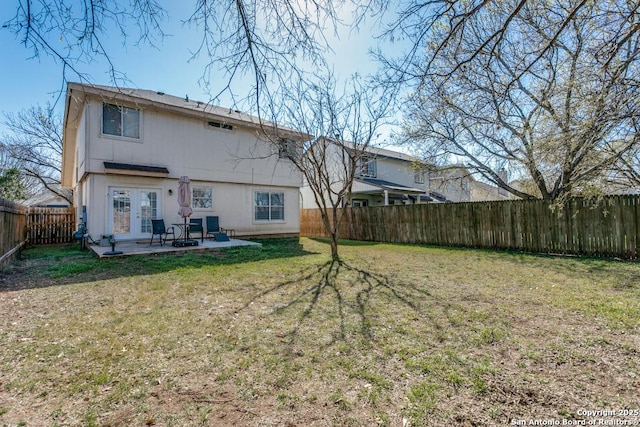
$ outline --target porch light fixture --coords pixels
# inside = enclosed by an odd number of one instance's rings
[[[173,191],[174,190],[170,189],[168,191],[169,196],[173,195]]]

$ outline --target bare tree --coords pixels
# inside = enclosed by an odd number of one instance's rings
[[[385,0],[355,1],[359,5],[358,24],[367,13],[380,19],[393,13],[391,21],[380,36],[390,42],[403,41],[409,48],[394,58],[377,51],[377,56],[386,66],[387,78],[392,71],[396,82],[412,83],[423,79],[430,74],[447,77],[478,60],[488,65],[496,60],[492,54],[506,49],[521,30],[522,17],[532,17],[545,34],[545,40],[521,57],[521,72],[533,66],[550,51],[556,48],[556,42],[573,32],[573,27],[589,13],[594,20],[590,28],[595,29],[594,38],[605,37],[604,43],[607,48],[597,53],[604,63],[612,61],[624,45],[638,36],[638,11],[640,4],[637,0],[628,0],[620,2],[596,2],[589,0],[428,0],[424,1],[406,0],[396,3]],[[452,53],[456,53],[456,60],[444,66],[438,62]],[[600,24],[606,25],[606,32],[601,32]],[[472,46],[467,45],[471,39],[477,42]],[[479,25],[483,30],[478,32]],[[604,34],[613,29],[612,33]]]
[[[337,32],[340,21],[338,14],[340,3],[329,0],[305,0],[297,1],[263,0],[212,1],[198,0],[194,11],[185,24],[198,28],[202,35],[201,42],[193,54],[193,58],[203,56],[209,60],[201,80],[212,93],[212,79],[220,81],[221,73],[224,84],[211,94],[214,99],[226,90],[235,98],[230,85],[237,76],[252,75],[255,83],[247,95],[259,116],[274,120],[278,112],[276,105],[281,101],[275,97],[285,89],[311,77],[307,73],[326,67],[325,54],[331,50],[325,35]]]
[[[439,31],[434,31],[426,46],[433,48],[421,64],[414,61],[411,70],[417,86],[408,109],[407,136],[418,143],[424,155],[441,160],[466,159],[471,170],[519,197],[530,198],[537,196],[510,185],[496,172],[505,167],[514,175],[533,180],[539,195],[545,199],[560,199],[590,187],[640,141],[637,130],[640,113],[640,88],[637,78],[640,73],[640,48],[638,2],[598,2],[555,0],[550,2],[505,0],[501,2],[464,2],[476,6],[461,12],[462,3],[452,2],[452,9],[443,12],[439,19],[449,18]]]
[[[47,105],[46,107],[36,106],[15,114],[7,114],[4,123],[9,132],[3,135],[0,144],[14,166],[19,169],[24,178],[29,182],[32,191],[40,187],[44,188],[72,203],[72,195],[62,189],[60,185],[62,162],[62,118],[54,113],[51,106]]]
[[[33,57],[37,58],[43,55],[52,57],[62,65],[63,80],[60,93],[64,93],[64,86],[69,72],[76,78],[85,81],[89,79],[84,66],[98,59],[106,59],[111,82],[116,83],[126,81],[126,77],[112,61],[112,54],[106,47],[105,40],[118,35],[124,45],[132,39],[135,44],[147,44],[156,47],[165,35],[162,29],[162,22],[167,13],[156,0],[141,0],[131,1],[126,4],[113,0],[18,0],[12,17],[3,23],[3,27],[14,33],[22,45],[32,52]]]
[[[340,21],[338,14],[340,3],[327,0],[282,1],[278,0],[223,0],[217,1],[197,0],[183,25],[195,28],[202,34],[201,43],[185,47],[190,50],[193,59],[203,57],[210,61],[203,71],[202,82],[214,101],[223,93],[229,93],[235,102],[239,98],[231,89],[235,78],[247,75],[253,76],[254,86],[240,98],[249,100],[251,108],[267,120],[272,119],[273,94],[292,82],[303,79],[306,71],[324,67],[324,54],[331,49],[324,35],[330,31],[336,32]],[[158,0],[138,0],[127,2],[109,0],[18,0],[14,17],[4,22],[3,27],[14,33],[21,43],[32,52],[34,57],[49,55],[61,63],[65,80],[69,73],[83,81],[89,81],[84,65],[98,59],[106,60],[108,66],[111,83],[118,85],[127,81],[122,64],[115,64],[105,41],[117,36],[124,44],[131,43],[159,48],[167,35],[164,30],[168,16],[167,11]]]
[[[290,162],[303,176],[306,185],[310,190],[316,204],[320,210],[323,223],[331,241],[331,253],[334,260],[339,259],[338,248],[340,226],[347,211],[339,208],[350,205],[352,185],[357,169],[376,135],[387,117],[392,96],[389,92],[374,92],[356,75],[345,85],[339,85],[333,76],[329,72],[326,76],[318,77],[315,83],[300,83],[297,87],[287,91],[282,98],[283,120],[292,127],[311,135],[320,135],[301,147],[297,147],[289,140],[271,137],[271,142],[280,148],[278,155],[285,161]]]

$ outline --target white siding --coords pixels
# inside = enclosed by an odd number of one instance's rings
[[[219,216],[221,227],[235,229],[238,236],[246,235],[291,234],[299,233],[300,222],[299,188],[270,186],[248,185],[219,182],[201,181],[192,181],[192,186],[211,186],[213,190],[213,205],[211,209],[195,209],[191,217],[198,218],[214,215]],[[184,221],[178,214],[177,194],[178,180],[115,175],[94,174],[89,178],[90,196],[86,201],[89,219],[89,231],[94,239],[103,234],[111,234],[111,219],[108,215],[110,202],[109,189],[113,187],[160,189],[162,193],[161,214],[158,216],[163,218],[166,224]],[[253,212],[254,191],[284,192],[285,202],[285,216],[284,221],[266,223],[254,221]],[[169,196],[169,188],[174,193]]]
[[[409,187],[414,187],[414,175],[413,170],[411,167],[411,163],[399,160],[384,158],[377,158],[377,165],[378,173],[376,178]]]
[[[255,131],[236,127],[232,131],[209,127],[204,117],[200,120],[185,116],[149,109],[141,110],[141,136],[139,140],[102,135],[101,130],[102,101],[97,99],[90,102],[90,129],[91,142],[89,152],[89,172],[98,173],[104,172],[104,161],[168,167],[171,177],[189,176],[193,180],[204,180],[252,184],[264,184],[300,187],[302,178],[295,173],[286,160],[278,160],[278,155],[271,156],[273,148],[257,138]]]

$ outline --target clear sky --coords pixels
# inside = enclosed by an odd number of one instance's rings
[[[181,25],[193,11],[195,1],[162,1],[169,12],[162,29],[168,34],[157,50],[147,46],[136,47],[131,41],[124,46],[119,36],[105,42],[117,70],[125,74],[130,81],[127,86],[160,91],[177,96],[187,96],[194,100],[208,101],[210,97],[198,82],[204,72],[205,60],[189,61],[191,55],[190,50],[196,49],[200,41],[198,31]],[[15,113],[34,105],[56,102],[63,88],[62,67],[60,63],[45,55],[33,59],[33,52],[25,47],[18,38],[6,28],[0,28],[1,63],[0,72],[0,121],[4,121],[5,113]],[[335,52],[333,58],[336,71],[346,76],[356,71],[364,74],[375,69],[376,64],[368,58],[367,50],[375,44],[373,36],[379,30],[365,27],[358,33],[346,32],[338,39],[330,38]],[[83,66],[82,71],[89,74],[91,82],[97,84],[110,84],[105,61],[97,60]],[[2,0],[0,4],[0,26],[15,15],[19,0]],[[237,81],[235,91],[242,96],[250,90],[251,79]],[[222,97],[218,104],[230,107],[231,99]],[[71,81],[78,81],[78,77],[69,72],[67,78]],[[58,102],[57,108],[61,113],[65,102]],[[6,131],[0,123],[0,135]]]

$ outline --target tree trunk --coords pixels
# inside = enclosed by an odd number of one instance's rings
[[[332,260],[337,261],[335,260],[339,260],[338,247],[337,237],[333,233],[331,236],[331,244],[330,242],[331,248],[331,252]]]

